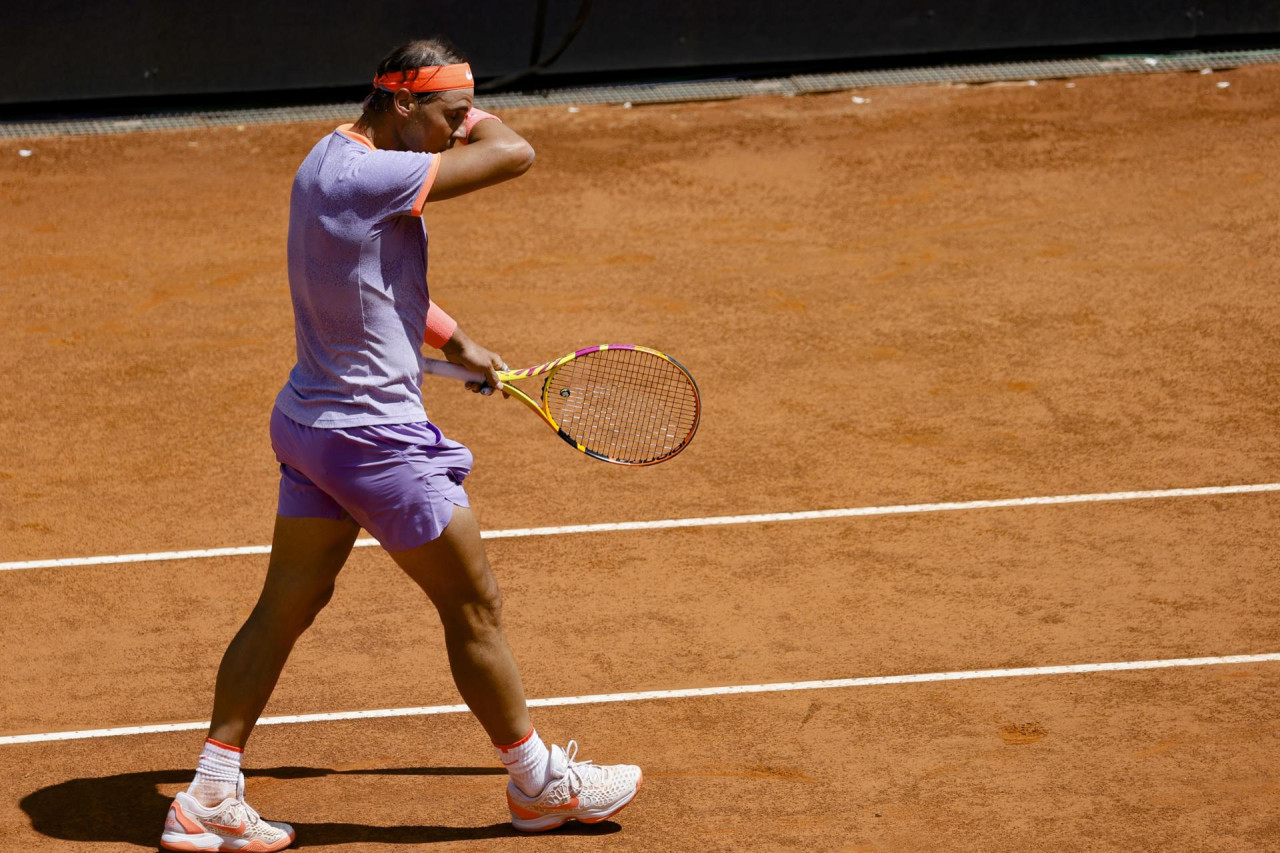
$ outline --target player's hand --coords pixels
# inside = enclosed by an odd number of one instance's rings
[[[484,384],[473,382],[466,383],[465,387],[474,392],[488,395],[502,386],[497,371],[507,369],[507,365],[500,355],[478,344],[458,330],[442,350],[447,360],[472,370],[486,374],[486,380]],[[503,397],[510,396],[504,390]]]

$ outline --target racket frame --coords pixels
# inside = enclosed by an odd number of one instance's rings
[[[701,409],[700,391],[693,377],[679,361],[653,348],[629,344],[603,344],[580,349],[556,359],[528,368],[498,371],[500,389],[518,400],[536,414],[570,446],[593,458],[610,463],[636,467],[651,465],[667,460],[681,452],[692,440],[700,423]],[[693,428],[680,444],[670,452],[656,459],[642,462],[619,460],[585,447],[562,429],[549,412],[549,391],[552,379],[558,370],[574,360],[593,353],[609,350],[629,350],[643,352],[663,359],[674,365],[688,380],[693,390],[694,413]],[[449,362],[423,357],[424,372],[481,384],[488,387],[485,375]],[[542,387],[537,400],[510,383],[543,376]]]

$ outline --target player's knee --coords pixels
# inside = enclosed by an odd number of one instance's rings
[[[479,592],[469,600],[461,604],[457,613],[457,620],[472,636],[481,636],[502,632],[502,613],[503,601],[501,593],[497,586],[495,584]]]
[[[319,614],[328,604],[332,599],[335,589],[335,585],[332,582],[318,591],[304,603],[300,614],[303,618],[302,628],[304,630],[311,625]]]
[[[305,596],[292,596],[286,599],[266,599],[259,601],[254,614],[257,618],[265,620],[275,629],[300,634],[307,629],[332,598],[335,588],[334,584],[330,583]]]

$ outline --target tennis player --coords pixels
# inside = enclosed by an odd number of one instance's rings
[[[369,531],[434,603],[443,624],[451,670],[458,690],[487,733],[509,775],[507,797],[512,824],[525,832],[550,829],[572,819],[591,823],[610,817],[633,799],[641,782],[641,770],[633,765],[599,766],[577,759],[577,742],[547,747],[531,723],[517,666],[504,636],[499,592],[463,484],[473,462],[470,452],[427,420],[420,391],[422,343],[441,349],[448,360],[485,374],[495,388],[501,356],[475,342],[429,299],[423,206],[517,178],[531,166],[535,152],[525,140],[495,117],[474,108],[471,69],[450,45],[438,39],[399,46],[381,62],[361,117],[319,140],[299,169],[292,188],[288,242],[288,269],[296,326],[297,361],[270,417],[270,435],[281,469],[278,509],[265,585],[255,608],[230,644],[218,670],[211,726],[190,788],[176,796],[168,812],[160,844],[169,850],[268,853],[286,848],[296,836],[288,824],[265,821],[245,801],[240,758],[295,642],[327,603],[361,526]]]

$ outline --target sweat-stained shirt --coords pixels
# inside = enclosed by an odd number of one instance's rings
[[[288,274],[295,319],[297,361],[275,403],[288,418],[307,426],[330,428],[421,422],[427,419],[422,400],[420,352],[429,304],[427,277],[427,235],[421,214],[440,163],[438,154],[377,150],[369,140],[344,125],[317,143],[299,168],[292,187],[288,239]]]

